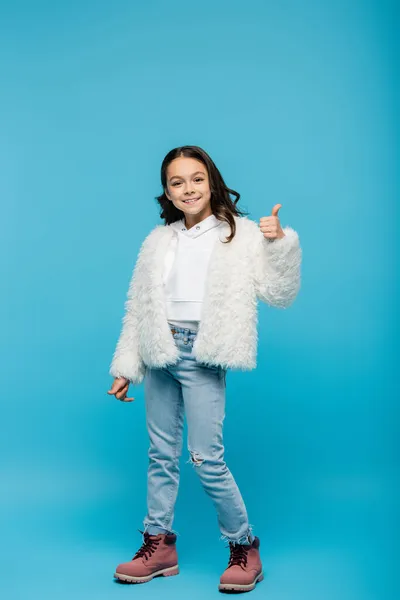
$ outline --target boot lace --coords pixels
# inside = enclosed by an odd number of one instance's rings
[[[230,556],[229,561],[228,568],[235,565],[242,566],[246,566],[247,564],[249,546],[242,545],[238,544],[234,544],[230,543]]]
[[[157,538],[151,537],[147,532],[143,533],[144,532],[139,530],[144,536],[144,541],[140,549],[137,551],[132,560],[137,559],[135,558],[143,557],[147,560],[154,552],[158,546],[161,538]]]

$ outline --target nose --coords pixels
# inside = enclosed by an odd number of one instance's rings
[[[188,187],[185,192],[185,195],[190,195],[194,193],[194,190],[191,190],[190,187]]]

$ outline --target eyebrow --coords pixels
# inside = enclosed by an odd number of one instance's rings
[[[206,174],[202,171],[197,171],[191,175],[193,176],[200,173],[201,174],[205,175]],[[171,179],[178,178],[184,178],[178,175],[175,176],[172,176],[170,179],[171,182],[173,180]]]

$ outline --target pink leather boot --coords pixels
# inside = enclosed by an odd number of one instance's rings
[[[263,580],[262,566],[259,551],[260,541],[258,537],[255,537],[251,545],[242,545],[229,543],[230,549],[230,556],[228,566],[221,577],[219,587],[219,591],[233,591],[244,592],[253,590],[258,582]]]
[[[144,542],[131,561],[119,564],[116,569],[114,577],[122,581],[133,583],[144,583],[149,581],[156,576],[168,576],[177,575],[179,572],[178,560],[176,548],[176,534],[167,534],[149,535],[146,531],[144,534]]]

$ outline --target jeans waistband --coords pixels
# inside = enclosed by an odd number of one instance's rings
[[[169,326],[172,333],[179,333],[192,336],[193,336],[197,335],[198,331],[193,329],[187,328],[178,327],[175,325],[169,323]]]

